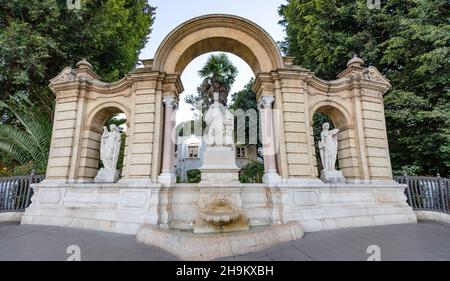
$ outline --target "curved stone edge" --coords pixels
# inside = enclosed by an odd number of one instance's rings
[[[260,251],[278,244],[303,238],[304,232],[299,223],[295,222],[291,222],[283,225],[274,225],[248,231],[216,235],[195,235],[191,233],[162,229],[149,225],[144,225],[139,229],[136,237],[138,242],[158,247],[184,260],[191,260],[202,261],[211,260],[223,257],[245,254],[251,252]]]
[[[416,215],[417,216],[417,220],[430,220],[440,222],[449,223],[450,225],[450,214],[440,212],[432,211],[425,211],[415,210],[414,212]]]
[[[4,213],[0,213],[0,223],[3,222],[20,222],[24,213],[25,212],[2,212]]]

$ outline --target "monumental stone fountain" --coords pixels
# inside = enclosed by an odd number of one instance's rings
[[[353,57],[335,80],[328,81],[316,77],[313,72],[294,64],[294,58],[284,57],[270,35],[256,24],[246,19],[230,15],[211,14],[192,19],[175,28],[162,42],[153,59],[144,60],[142,65],[117,82],[105,83],[93,70],[93,66],[83,59],[73,67],[68,66],[50,81],[50,88],[56,96],[54,125],[46,177],[41,183],[33,185],[32,203],[26,210],[20,223],[72,227],[135,235],[138,241],[162,248],[184,259],[204,260],[261,250],[279,243],[303,238],[303,233],[331,229],[417,222],[415,214],[406,202],[405,187],[393,181],[385,122],[383,96],[391,87],[389,81],[373,66],[365,67],[362,58]],[[176,183],[174,156],[175,152],[175,116],[180,95],[184,90],[180,75],[191,61],[200,55],[213,51],[231,52],[246,61],[255,74],[254,91],[257,97],[264,167],[263,183],[243,184],[239,182],[234,153],[232,117],[226,107],[215,101],[205,117],[208,128],[201,183],[197,184]],[[103,129],[107,120],[118,113],[127,115],[124,161],[119,180],[116,164],[118,142],[116,128]],[[323,170],[318,173],[313,135],[313,116],[317,111],[330,117],[337,130],[324,123],[319,146]],[[100,159],[103,163],[103,170],[99,169]]]
[[[243,186],[239,183],[238,173],[239,169],[236,164],[235,156],[234,133],[234,116],[224,105],[219,102],[219,93],[213,92],[213,101],[206,113],[204,118],[207,126],[207,133],[204,138],[206,143],[203,159],[203,164],[200,169],[201,175],[199,205],[199,215],[194,224],[194,233],[218,233],[245,230],[249,229],[247,219],[240,209],[241,201],[241,190]]]

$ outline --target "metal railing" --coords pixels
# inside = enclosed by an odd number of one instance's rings
[[[43,175],[38,175],[32,174],[27,176],[0,178],[0,212],[19,212],[23,211],[28,207],[31,202],[30,200],[33,192],[30,186],[31,183],[38,183],[46,177]]]
[[[397,176],[393,178],[399,183],[408,185],[405,191],[407,197],[407,201],[410,206],[417,210],[428,210],[449,213],[450,199],[450,180],[447,178],[443,178],[438,175],[437,177],[426,177],[404,176]]]
[[[421,210],[427,210],[450,213],[450,179],[438,176],[434,177],[396,176],[393,178],[399,183],[408,185],[405,192],[408,204],[414,209]],[[40,183],[45,177],[45,175],[38,175],[32,174],[27,176],[0,178],[0,212],[18,212],[23,211],[29,206],[33,191],[30,187],[30,183]]]

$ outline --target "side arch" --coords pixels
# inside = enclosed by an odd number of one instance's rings
[[[79,181],[90,182],[94,179],[98,171],[98,167],[100,158],[100,143],[103,130],[102,129],[106,121],[113,116],[120,113],[126,114],[127,120],[127,127],[130,128],[129,124],[130,110],[125,106],[117,102],[104,102],[89,112],[83,127],[82,128],[81,152],[78,173],[78,177]],[[127,160],[128,132],[127,130],[125,141],[125,149],[124,168],[126,168]]]
[[[311,106],[309,111],[311,116],[309,117],[312,122],[313,116],[316,112],[320,112],[325,114],[330,117],[334,124],[339,128],[346,129],[354,127],[354,122],[352,118],[352,114],[348,110],[347,108],[339,103],[332,100],[324,100],[318,102]]]
[[[107,120],[107,119],[116,114],[122,113],[127,116],[127,126],[129,126],[129,117],[131,113],[130,109],[126,106],[121,103],[113,101],[107,101],[98,105],[93,109],[87,113],[87,117],[84,123],[83,129],[90,128],[95,128],[99,124],[103,125]]]
[[[327,115],[331,119],[334,124],[340,131],[338,134],[338,157],[337,157],[340,169],[346,178],[351,180],[360,178],[360,159],[357,152],[356,137],[356,133],[354,123],[351,112],[339,103],[331,100],[323,100],[310,107],[310,135],[314,136],[313,125],[313,117],[315,113],[319,112]],[[315,154],[315,147],[311,148]],[[316,146],[315,142],[313,146]]]

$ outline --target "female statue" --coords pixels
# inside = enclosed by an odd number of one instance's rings
[[[319,141],[320,156],[324,170],[332,171],[336,170],[335,166],[337,155],[337,144],[338,146],[337,135],[340,129],[329,130],[330,124],[325,122],[322,126],[323,131],[321,133],[321,141]]]
[[[103,134],[101,139],[100,156],[103,163],[105,169],[111,170],[115,170],[116,168],[120,150],[121,140],[121,135],[118,127],[113,123],[110,127],[110,132],[108,132],[107,126],[103,127]]]
[[[219,101],[219,93],[216,92],[213,94],[214,102],[210,107],[207,112],[205,116],[205,121],[207,125],[208,132],[207,137],[207,144],[210,146],[224,146],[225,120],[226,109]]]

